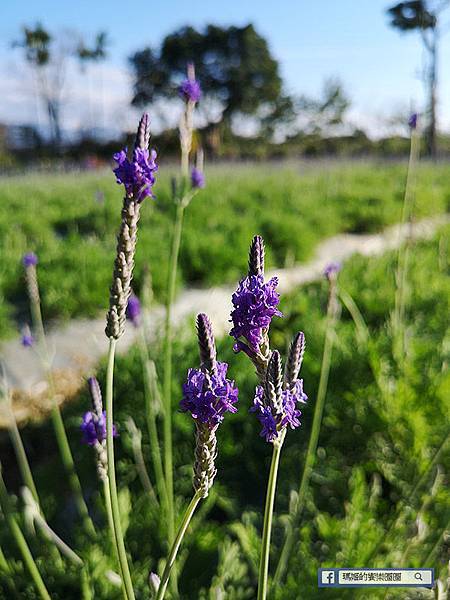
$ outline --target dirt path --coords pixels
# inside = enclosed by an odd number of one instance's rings
[[[73,396],[84,382],[85,376],[93,371],[99,360],[107,352],[107,340],[104,334],[105,318],[90,320],[76,320],[48,332],[48,344],[53,356],[53,367],[57,384],[58,401],[62,402]],[[285,269],[279,269],[266,275],[276,274],[279,278],[279,291],[285,293],[322,277],[324,266],[332,261],[343,262],[357,252],[365,256],[379,255],[398,246],[410,233],[409,226],[395,225],[378,234],[363,235],[347,234],[338,235],[322,242],[318,247],[314,258],[308,263]],[[39,417],[48,411],[47,386],[39,357],[33,349],[23,348],[19,340],[13,340],[0,345],[0,359],[4,366],[8,384],[14,393],[14,408],[18,421]],[[210,315],[217,335],[225,333],[229,329],[230,298],[233,290],[231,286],[206,289],[187,289],[179,295],[173,310],[175,326],[181,324],[194,313],[205,312]],[[411,228],[411,236],[415,239],[430,239],[438,227],[450,221],[448,216],[419,221]],[[161,307],[154,307],[147,316],[151,336],[159,330],[164,312]],[[118,346],[119,352],[124,352],[133,343],[136,332],[130,324]],[[0,405],[0,427],[5,426],[7,416]]]

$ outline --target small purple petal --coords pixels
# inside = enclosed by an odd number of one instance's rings
[[[182,82],[179,88],[179,93],[182,98],[187,102],[191,101],[195,103],[199,101],[201,97],[201,88],[199,82],[195,79],[187,79]]]
[[[323,272],[325,277],[326,277],[329,281],[331,277],[335,277],[341,269],[342,267],[341,263],[335,262],[333,262],[328,264],[325,268]]]
[[[139,298],[134,294],[130,296],[127,307],[127,312],[126,310],[127,317],[132,323],[136,327],[138,327],[140,321],[141,309],[141,304]]]
[[[34,343],[34,337],[30,334],[23,334],[21,340],[22,345],[25,347],[32,347]]]
[[[28,268],[32,266],[36,266],[38,262],[38,258],[37,255],[32,252],[29,252],[24,255],[22,259],[23,267]]]
[[[408,125],[411,129],[415,130],[417,128],[418,118],[418,114],[416,113],[412,113],[408,120]]]
[[[192,170],[191,175],[191,184],[193,189],[204,188],[205,186],[205,180],[204,173],[198,169],[194,167]]]

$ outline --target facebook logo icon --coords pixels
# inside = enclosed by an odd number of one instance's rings
[[[320,573],[320,579],[319,583],[320,587],[331,586],[335,584],[335,572],[332,570],[327,570],[323,569]]]

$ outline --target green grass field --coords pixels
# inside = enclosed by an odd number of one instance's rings
[[[278,266],[310,258],[318,241],[339,232],[374,232],[400,220],[406,169],[406,165],[375,163],[319,163],[284,166],[276,163],[256,166],[212,167],[207,171],[207,188],[198,194],[187,211],[181,251],[179,276],[180,284],[210,285],[234,281],[245,266],[248,242],[257,231],[268,241],[268,266]],[[95,316],[105,309],[115,246],[115,237],[119,219],[122,190],[115,184],[113,174],[109,172],[100,174],[35,175],[0,179],[0,337],[17,334],[17,321],[27,320],[27,306],[21,263],[23,253],[32,250],[38,254],[44,313],[48,320],[78,316]],[[171,170],[162,165],[156,188],[157,201],[147,201],[142,211],[135,277],[135,292],[140,293],[145,265],[149,267],[157,300],[162,300],[166,281],[172,207],[169,200],[169,183]],[[450,198],[450,173],[447,167],[423,165],[418,169],[416,218],[434,215],[448,210]],[[104,193],[104,204],[95,199],[98,192]]]

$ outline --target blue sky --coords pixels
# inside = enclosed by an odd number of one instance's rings
[[[108,31],[111,41],[108,63],[103,66],[102,81],[103,100],[110,103],[110,110],[103,117],[105,125],[119,110],[126,111],[130,92],[126,58],[135,50],[147,45],[158,44],[164,35],[183,25],[189,24],[200,27],[209,22],[221,24],[242,24],[253,22],[260,33],[267,37],[274,55],[279,61],[288,92],[317,94],[327,77],[339,77],[353,101],[351,117],[356,124],[367,125],[374,134],[391,114],[414,107],[420,108],[423,102],[422,84],[419,78],[423,55],[420,39],[416,34],[402,35],[389,28],[385,10],[392,2],[384,0],[270,0],[187,1],[167,0],[163,2],[103,0],[79,0],[75,3],[50,0],[29,0],[25,2],[2,2],[0,8],[0,70],[7,94],[0,106],[0,122],[31,118],[40,110],[24,91],[24,81],[30,74],[24,70],[18,52],[11,51],[10,43],[17,35],[21,25],[40,21],[53,32],[70,28],[81,31],[88,37],[103,29]],[[450,129],[450,69],[444,64],[450,60],[450,31],[441,44],[439,112],[443,126]],[[86,82],[78,77],[67,96],[82,99]],[[75,102],[68,112],[75,117]],[[90,85],[95,85],[95,73],[91,74]]]

